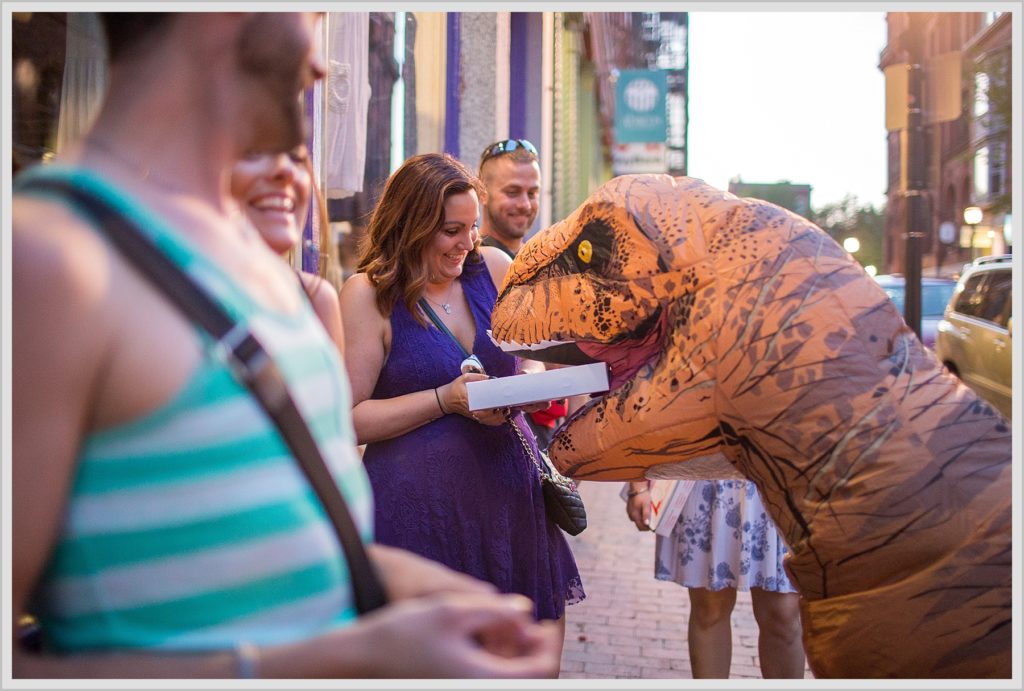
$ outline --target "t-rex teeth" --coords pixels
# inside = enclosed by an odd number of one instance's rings
[[[571,341],[543,340],[535,344],[521,344],[516,341],[498,341],[493,336],[491,330],[487,330],[487,335],[495,345],[505,352],[534,351],[543,350],[552,347],[571,343]]]

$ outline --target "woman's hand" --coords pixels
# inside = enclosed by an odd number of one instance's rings
[[[507,422],[511,413],[509,407],[501,407],[499,408],[493,408],[477,410],[470,413],[473,419],[482,424],[493,426],[501,425]]]
[[[551,405],[551,401],[547,400],[539,402],[521,405],[512,410],[526,413],[530,413],[545,410]]]
[[[505,424],[510,409],[506,407],[483,409],[472,411],[468,409],[468,396],[466,386],[468,382],[488,380],[488,375],[477,373],[464,373],[448,384],[438,388],[438,394],[445,413],[456,413],[480,423],[493,426]]]
[[[530,615],[531,601],[520,595],[462,595],[422,598],[396,603],[362,617],[350,630],[356,636],[337,635],[339,646],[361,663],[361,669],[349,676],[363,677],[414,678],[526,678],[551,676],[558,668],[561,630],[550,622],[535,623]]]
[[[634,495],[627,498],[626,509],[627,514],[630,520],[634,522],[638,530],[643,531],[650,531],[651,503],[648,481],[641,481],[639,482],[630,482],[630,493]]]

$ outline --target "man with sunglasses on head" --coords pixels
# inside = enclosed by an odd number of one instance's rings
[[[483,191],[480,196],[482,211],[481,236],[483,245],[497,247],[513,258],[519,250],[538,213],[541,178],[537,149],[526,139],[509,139],[494,143],[486,148],[481,156],[478,175],[483,184]]]
[[[484,187],[479,199],[482,207],[481,244],[501,249],[513,259],[522,246],[526,235],[538,215],[541,179],[537,148],[526,139],[508,139],[493,143],[484,149],[480,161],[478,175]],[[559,420],[567,413],[567,402],[563,399],[554,401],[545,409],[527,414],[527,419],[542,449],[547,447]]]

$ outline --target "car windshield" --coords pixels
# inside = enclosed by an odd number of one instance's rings
[[[931,284],[922,286],[922,298],[921,313],[922,317],[942,317],[946,306],[955,288],[955,283],[947,284]],[[890,286],[883,288],[902,315],[904,309],[904,286]]]

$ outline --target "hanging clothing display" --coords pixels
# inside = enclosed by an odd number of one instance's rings
[[[58,153],[77,140],[90,126],[105,92],[107,70],[103,31],[96,13],[90,12],[68,12],[67,17],[66,53],[61,92],[56,149]]]
[[[369,30],[369,12],[332,12],[328,14],[327,77],[327,110],[324,120],[325,154],[325,197],[330,198],[345,198],[363,189],[366,154],[367,114],[371,91],[368,76]]]

